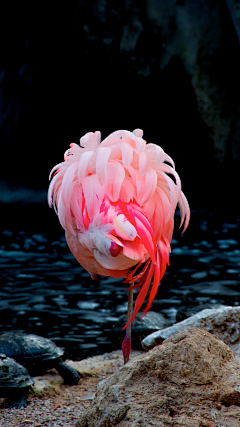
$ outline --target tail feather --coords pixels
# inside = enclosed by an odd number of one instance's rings
[[[155,267],[153,263],[151,263],[148,272],[147,277],[145,281],[145,282],[141,288],[141,289],[135,303],[134,310],[133,314],[130,320],[124,327],[125,329],[132,320],[134,324],[134,320],[136,316],[144,301],[150,286],[152,277],[154,273]]]
[[[151,306],[155,297],[161,280],[165,272],[167,264],[169,266],[169,259],[170,245],[166,237],[158,243],[156,251],[156,265],[149,259],[145,265],[142,270],[138,275],[134,276],[135,273],[140,266],[139,264],[135,268],[126,278],[125,282],[132,283],[138,281],[136,284],[125,290],[135,289],[142,288],[138,290],[139,294],[136,300],[133,315],[131,319],[125,326],[126,327],[130,322],[134,320],[144,301],[151,284],[152,277],[154,276],[153,282],[149,296],[148,303],[144,309],[144,313],[147,313]]]
[[[143,269],[138,275],[133,277],[133,275],[139,267],[140,265],[139,263],[136,268],[130,273],[125,282],[132,283],[133,283],[138,280],[142,278],[143,275],[146,271],[149,266],[149,264],[151,261],[152,260],[148,260],[145,265]]]
[[[156,295],[160,281],[160,276],[161,272],[160,267],[160,261],[159,250],[157,250],[157,259],[156,263],[155,272],[154,278],[148,302],[144,310],[144,314],[145,313],[149,310]]]

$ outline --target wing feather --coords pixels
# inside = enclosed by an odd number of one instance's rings
[[[107,178],[106,183],[107,181],[106,188],[107,194],[110,200],[114,202],[116,202],[119,200],[119,196],[124,178],[125,178],[125,171],[122,165],[120,164],[116,161],[110,161],[109,163],[108,161],[106,173]]]
[[[97,149],[96,166],[96,173],[100,183],[102,185],[106,184],[106,173],[107,165],[111,152],[111,148],[109,147],[101,147]]]
[[[81,182],[83,178],[85,178],[88,166],[89,161],[94,153],[94,151],[85,151],[81,156],[78,165],[78,178],[80,182]]]
[[[72,190],[74,183],[74,178],[77,179],[77,176],[75,175],[77,170],[78,165],[75,161],[75,163],[71,164],[65,172],[63,178],[62,183],[62,187],[61,191],[63,203],[68,209],[70,205],[70,199]]]
[[[85,177],[82,181],[83,194],[84,194],[85,201],[87,208],[87,210],[90,220],[93,220],[96,214],[99,213],[100,209],[104,196],[105,192],[104,188],[100,183],[98,179],[97,175],[92,175]]]

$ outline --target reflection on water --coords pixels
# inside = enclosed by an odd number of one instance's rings
[[[108,336],[121,314],[127,311],[127,301],[126,284],[122,284],[120,279],[100,278],[96,281],[92,281],[89,276],[76,262],[65,243],[65,237],[56,230],[43,233],[37,233],[29,229],[19,231],[3,230],[0,235],[0,276],[1,280],[0,295],[0,333],[14,329],[38,334],[52,339],[59,345],[65,347],[67,355],[75,360],[112,350]],[[239,216],[236,212],[227,218],[220,218],[216,212],[193,212],[186,236],[181,236],[177,229],[173,239],[170,263],[152,307],[152,310],[161,312],[172,324],[176,321],[176,311],[184,306],[192,307],[206,303],[219,303],[229,305],[238,305],[240,301],[240,275]]]

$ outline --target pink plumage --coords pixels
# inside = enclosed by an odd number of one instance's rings
[[[172,159],[156,144],[147,144],[140,129],[131,132],[123,130],[114,132],[101,142],[101,132],[88,133],[80,139],[80,145],[72,143],[65,153],[63,162],[55,166],[50,174],[55,173],[49,187],[48,197],[49,205],[54,206],[61,224],[65,230],[67,242],[71,251],[79,263],[95,278],[97,274],[105,276],[124,277],[126,282],[131,284],[137,281],[133,288],[140,288],[135,304],[133,315],[130,321],[134,320],[146,297],[153,277],[153,282],[145,311],[149,310],[157,291],[160,282],[169,263],[170,243],[172,238],[174,222],[174,214],[177,204],[179,204],[181,219],[180,227],[184,224],[183,232],[189,223],[190,213],[188,203],[181,189],[181,183]]]

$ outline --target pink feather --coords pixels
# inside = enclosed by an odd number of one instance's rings
[[[133,284],[133,289],[139,289],[132,318],[128,323],[135,318],[145,299],[154,276],[153,282],[145,312],[149,309],[153,301],[169,260],[170,246],[173,230],[175,208],[179,204],[181,219],[181,227],[186,230],[190,217],[188,202],[181,189],[181,182],[172,159],[158,145],[145,143],[142,130],[136,129],[132,132],[121,130],[112,133],[101,143],[101,132],[90,132],[81,138],[79,145],[72,143],[64,156],[64,161],[53,168],[49,176],[55,173],[49,186],[48,201],[50,206],[54,205],[60,222],[65,230],[68,244],[73,254],[81,265],[94,277],[98,274],[105,276],[124,277],[128,283]]]

